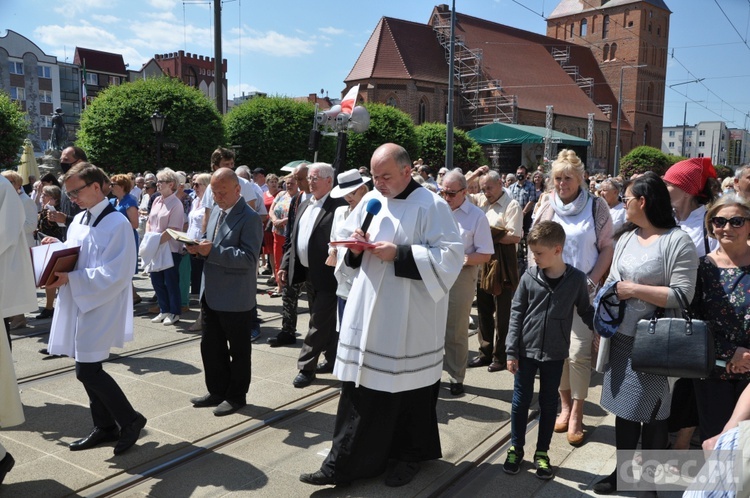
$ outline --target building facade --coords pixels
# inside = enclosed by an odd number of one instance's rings
[[[62,107],[69,139],[75,137],[76,125],[80,115],[80,88],[68,84],[70,78],[77,78],[80,84],[80,77],[74,72],[78,70],[69,64],[59,63],[56,57],[46,54],[30,40],[11,30],[7,30],[6,34],[0,38],[0,89],[10,95],[10,98],[18,103],[27,116],[31,131],[29,137],[36,153],[40,154],[48,148],[52,130],[52,118],[54,110]]]
[[[713,164],[731,166],[735,167],[743,163],[748,158],[747,147],[747,132],[743,130],[731,130],[727,127],[725,122],[717,121],[705,121],[692,126],[685,126],[683,135],[683,126],[663,127],[661,149],[664,153],[691,158],[696,157],[710,157]]]
[[[181,50],[175,53],[159,54],[155,55],[153,59],[167,76],[179,78],[185,84],[198,89],[211,100],[216,100],[215,58],[188,53]],[[224,105],[220,112],[227,113],[227,81],[224,77],[221,82],[224,99]],[[222,59],[222,72],[226,76],[227,68],[227,59]]]
[[[549,17],[547,23],[547,36],[588,47],[597,59],[601,71],[613,91],[618,93],[622,88],[621,115],[621,136],[620,150],[623,155],[636,146],[647,145],[658,148],[662,132],[670,11],[663,0],[562,0]]]

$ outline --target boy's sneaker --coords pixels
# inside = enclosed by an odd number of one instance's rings
[[[534,464],[536,468],[536,476],[541,479],[547,480],[553,478],[553,473],[548,455],[546,451],[537,451],[534,455]]]
[[[515,474],[519,473],[524,454],[522,450],[520,451],[516,450],[515,446],[511,446],[507,452],[507,457],[503,467],[504,472],[515,475]]]

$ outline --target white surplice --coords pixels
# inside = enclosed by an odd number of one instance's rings
[[[379,391],[395,393],[432,385],[440,379],[442,369],[448,293],[462,268],[464,251],[459,231],[447,203],[427,189],[420,187],[411,192],[406,199],[388,199],[376,191],[368,193],[351,213],[338,234],[341,238],[350,236],[364,221],[368,201],[373,198],[380,200],[382,207],[367,230],[371,241],[387,241],[410,246],[421,280],[396,276],[394,263],[382,261],[368,252],[364,253],[360,270],[353,282],[343,317],[334,372],[339,379]]]
[[[86,211],[77,214],[68,231],[66,244],[69,248],[80,244],[81,248],[76,269],[68,274],[69,283],[59,288],[58,301],[53,320],[48,345],[50,354],[68,355],[80,362],[91,363],[106,360],[112,347],[122,348],[125,342],[133,339],[133,308],[131,283],[137,256],[133,242],[133,230],[127,218],[115,212],[108,214],[93,228],[81,223]]]
[[[38,307],[30,254],[24,230],[25,215],[24,208],[17,192],[7,179],[0,175],[0,225],[2,233],[0,237],[0,316],[8,317],[33,311]],[[24,416],[15,374],[13,361],[5,329],[0,331],[0,427],[8,427],[23,424]]]

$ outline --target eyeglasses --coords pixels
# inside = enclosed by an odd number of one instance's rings
[[[323,177],[316,177],[308,176],[307,179],[309,183],[314,183],[320,180],[326,179]]]
[[[87,183],[83,186],[74,190],[66,191],[66,195],[67,195],[69,199],[75,199],[79,197],[80,192],[92,184],[94,182],[90,182],[88,183]]]
[[[441,191],[441,195],[445,197],[453,198],[456,196],[465,189],[463,188],[459,190],[454,192],[443,190]]]
[[[714,227],[717,228],[723,229],[728,222],[733,228],[739,228],[743,226],[748,218],[737,216],[728,219],[724,217],[714,217],[710,219],[711,222]]]
[[[157,180],[156,183],[158,184],[169,183],[169,181],[165,180]]]
[[[192,183],[191,186],[195,188],[197,188],[197,187],[202,185],[202,184],[195,182],[197,183]]]
[[[639,197],[631,196],[622,196],[623,203],[624,202],[626,205],[630,202],[629,201],[637,198]]]

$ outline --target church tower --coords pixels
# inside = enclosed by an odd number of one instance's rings
[[[615,95],[619,94],[622,85],[622,107],[620,144],[621,156],[626,155],[632,148],[642,145],[660,148],[662,131],[669,28],[669,20],[671,12],[663,0],[562,0],[547,19],[547,36],[589,47],[597,60],[600,68]],[[617,113],[613,115],[612,145],[615,141],[615,125]]]

